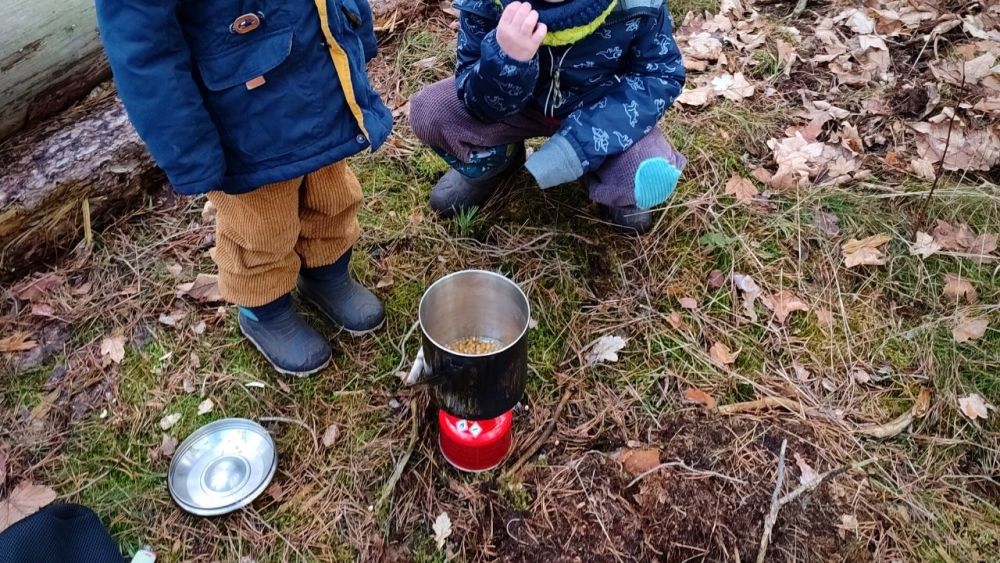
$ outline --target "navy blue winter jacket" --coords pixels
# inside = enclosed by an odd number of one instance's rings
[[[593,32],[577,42],[563,46],[544,46],[532,61],[520,62],[506,55],[497,43],[496,30],[502,10],[497,0],[455,0],[454,5],[460,12],[456,79],[459,96],[473,115],[484,122],[497,122],[528,109],[563,121],[559,132],[530,158],[527,167],[543,188],[572,181],[599,168],[608,157],[621,153],[652,130],[681,92],[686,77],[681,55],[673,37],[671,18],[664,0],[619,0],[610,16]],[[566,4],[555,5],[568,10],[579,0],[571,0]]]
[[[366,62],[377,53],[368,0],[96,0],[99,28],[119,94],[136,129],[178,193],[196,194],[218,189],[234,194],[251,191],[259,186],[304,175],[370,147],[378,148],[391,133],[392,116],[366,78]]]

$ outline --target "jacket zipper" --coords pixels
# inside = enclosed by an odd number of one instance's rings
[[[546,116],[553,118],[555,110],[563,105],[564,99],[561,90],[561,70],[566,58],[573,46],[571,45],[566,50],[557,65],[552,47],[547,48],[550,57],[551,75],[550,86],[545,105],[543,109]]]

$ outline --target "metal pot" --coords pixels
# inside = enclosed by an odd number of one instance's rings
[[[527,369],[527,334],[530,317],[530,306],[526,295],[514,282],[499,274],[478,270],[467,270],[446,276],[431,286],[424,295],[419,306],[419,318],[423,339],[423,347],[411,373],[410,382],[431,384],[435,401],[447,413],[466,420],[484,420],[496,418],[513,409],[523,398]],[[500,343],[503,347],[495,352],[483,355],[470,355],[452,351],[447,346],[472,337],[483,338]]]

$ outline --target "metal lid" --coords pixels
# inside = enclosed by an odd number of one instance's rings
[[[277,469],[277,455],[275,443],[267,431],[257,423],[243,419],[224,419],[209,424],[195,431],[179,447],[172,460],[168,474],[168,488],[175,502],[185,511],[200,516],[214,516],[229,513],[249,505],[266,489]]]

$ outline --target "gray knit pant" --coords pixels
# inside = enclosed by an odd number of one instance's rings
[[[458,96],[454,77],[425,87],[411,99],[410,122],[415,135],[424,143],[438,151],[452,156],[460,162],[469,163],[475,154],[488,152],[498,146],[518,144],[535,137],[551,137],[559,130],[559,123],[541,116],[522,113],[496,123],[483,122],[472,116]],[[593,202],[614,207],[635,206],[635,178],[641,164],[649,159],[663,158],[682,171],[688,160],[670,145],[659,128],[655,128],[624,153],[607,158],[601,168],[583,178]]]

